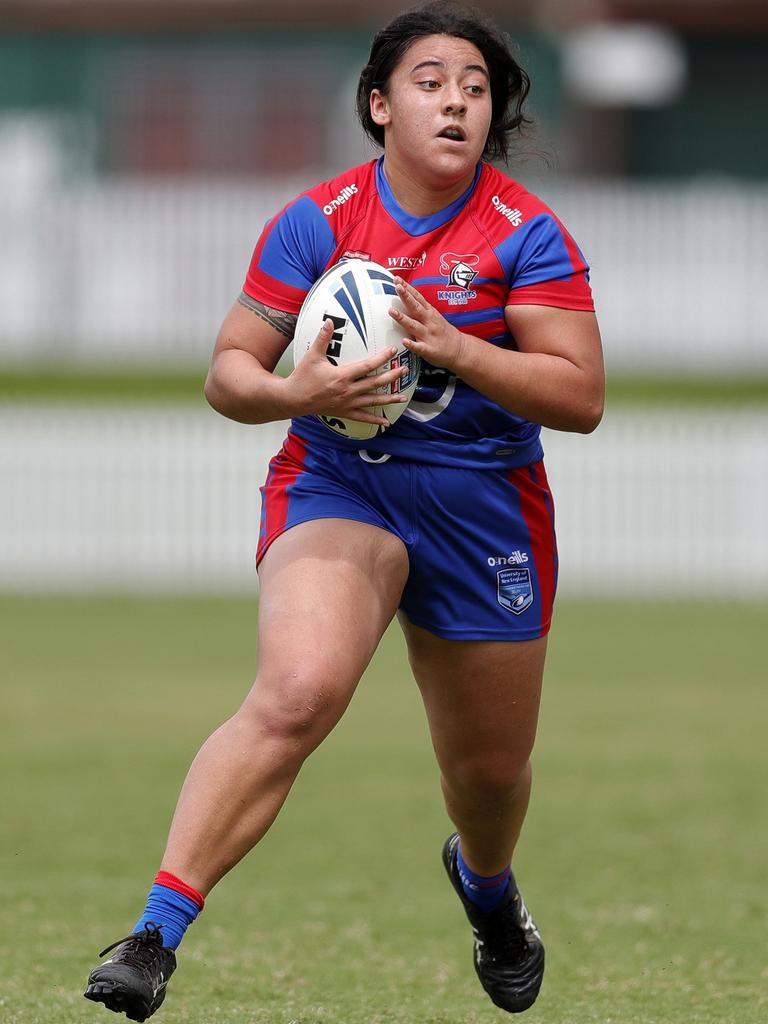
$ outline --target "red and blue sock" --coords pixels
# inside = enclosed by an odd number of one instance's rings
[[[503,899],[509,886],[511,874],[511,868],[507,867],[500,874],[492,876],[482,876],[475,873],[469,868],[464,860],[459,846],[457,853],[457,865],[463,889],[468,899],[482,909],[488,911],[499,905]]]
[[[194,921],[204,906],[205,899],[203,895],[173,874],[160,870],[149,892],[144,913],[134,927],[133,932],[141,931],[150,922],[161,927],[161,934],[164,946],[173,949],[177,948],[190,924]]]

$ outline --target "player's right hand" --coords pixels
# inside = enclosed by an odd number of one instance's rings
[[[384,417],[373,414],[365,408],[407,401],[407,397],[377,392],[377,388],[390,384],[407,373],[407,369],[399,366],[372,376],[368,375],[387,365],[398,350],[394,347],[360,361],[343,365],[335,365],[328,358],[327,354],[334,330],[333,320],[326,319],[317,336],[298,365],[286,380],[286,386],[291,389],[291,404],[296,406],[295,415],[313,414],[339,417],[386,427],[391,423]]]

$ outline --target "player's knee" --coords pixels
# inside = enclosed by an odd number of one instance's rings
[[[521,785],[528,785],[530,765],[527,755],[518,757],[511,755],[489,757],[481,756],[466,758],[454,766],[445,779],[450,787],[476,802],[494,803],[515,797]]]
[[[303,673],[295,671],[285,673],[279,678],[258,681],[241,708],[241,712],[255,727],[261,735],[277,741],[284,740],[300,749],[306,747],[308,752],[316,746],[335,725],[343,710],[344,704],[329,685],[310,670]]]

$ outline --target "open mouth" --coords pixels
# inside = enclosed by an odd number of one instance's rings
[[[457,126],[446,126],[438,135],[439,138],[445,138],[457,142],[463,142],[466,140],[464,130]]]

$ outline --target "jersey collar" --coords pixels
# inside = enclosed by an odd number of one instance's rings
[[[383,171],[383,156],[378,159],[376,166],[376,186],[381,203],[389,214],[404,231],[412,236],[422,235],[441,227],[455,216],[469,200],[476,186],[482,171],[482,164],[478,163],[472,183],[465,192],[444,209],[425,217],[418,217],[407,212],[397,202]]]

